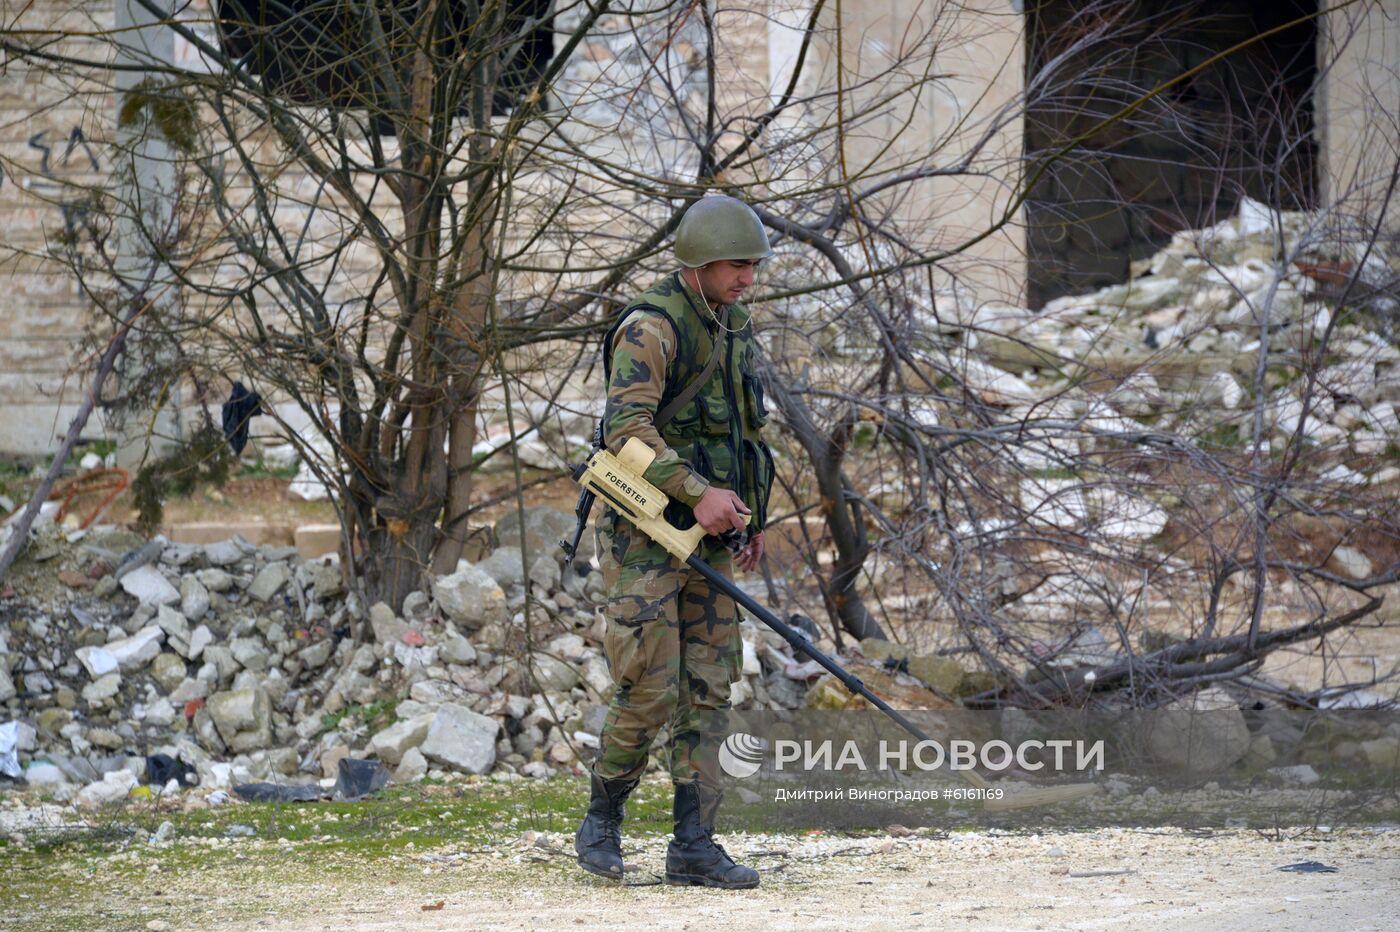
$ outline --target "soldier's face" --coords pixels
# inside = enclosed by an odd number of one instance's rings
[[[722,304],[736,303],[753,283],[759,261],[722,260],[700,267],[696,271],[701,292],[708,300]]]

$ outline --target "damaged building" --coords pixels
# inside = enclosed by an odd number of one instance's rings
[[[715,95],[730,111],[754,120],[792,84],[817,99],[838,89],[856,103],[876,98],[912,42],[929,43],[930,90],[883,109],[847,140],[846,157],[873,175],[938,146],[960,171],[929,174],[881,209],[904,222],[911,246],[933,254],[953,243],[958,251],[936,265],[937,284],[955,283],[986,299],[1038,310],[1046,301],[1126,281],[1134,262],[1158,251],[1180,230],[1205,228],[1233,215],[1244,197],[1283,210],[1312,210],[1349,193],[1376,200],[1369,189],[1394,166],[1393,115],[1400,104],[1400,3],[1385,0],[1325,13],[1316,3],[1197,3],[1163,0],[938,3],[931,0],[859,1],[820,11],[826,39],[800,55],[812,3],[743,2],[684,20],[667,52],[685,59],[687,81],[702,91],[712,77]],[[79,402],[91,303],[78,281],[47,258],[83,222],[84,197],[122,183],[111,143],[120,136],[116,96],[71,94],[35,70],[11,64],[0,77],[0,93],[11,134],[0,151],[0,205],[8,310],[0,337],[0,451],[33,456],[50,451]],[[353,20],[348,7],[326,0],[285,4],[199,0],[178,11],[185,31],[145,31],[140,60],[208,73],[208,47],[221,48],[275,93],[314,109],[331,107],[386,134],[409,61],[367,69],[351,54],[366,30],[402,30],[407,3],[383,5],[378,20]],[[531,1],[510,6],[491,111],[506,120],[527,88],[568,49],[546,112],[571,113],[582,87],[593,87],[638,54],[636,31],[621,17],[582,42],[571,42],[580,9]],[[22,16],[36,28],[81,30],[140,22],[150,11],[137,0],[119,0],[100,10],[38,0]],[[1111,62],[1085,60],[1075,41],[1108,23],[1117,39]],[[695,171],[658,148],[652,153],[658,178]],[[442,7],[468,47],[476,29],[457,3]],[[1098,126],[1146,87],[1145,105],[1106,127]],[[158,158],[137,173],[136,185],[164,185]],[[142,80],[138,69],[116,82],[128,90]],[[87,432],[96,439],[112,432],[96,420]],[[595,122],[629,110],[584,113]],[[454,98],[441,106],[467,109],[473,102]],[[791,133],[779,119],[766,132]]]

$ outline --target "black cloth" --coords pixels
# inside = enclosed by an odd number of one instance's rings
[[[236,455],[240,455],[248,442],[248,423],[251,418],[262,414],[260,394],[250,390],[240,382],[234,382],[230,397],[222,406],[222,430]]]
[[[184,761],[162,753],[147,756],[144,783],[164,786],[171,778],[186,786],[194,786],[198,781],[196,770]]]

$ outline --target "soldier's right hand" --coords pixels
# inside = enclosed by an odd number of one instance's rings
[[[734,491],[711,486],[703,494],[693,509],[696,520],[708,534],[717,535],[731,529],[743,531],[747,526],[751,511]]]

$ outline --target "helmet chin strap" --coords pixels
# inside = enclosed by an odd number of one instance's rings
[[[703,268],[707,266],[683,269],[682,275],[701,297],[705,303],[708,311],[713,315],[718,304],[711,304],[708,297],[699,282],[698,273],[698,268]],[[695,273],[693,277],[690,277],[690,273]]]

